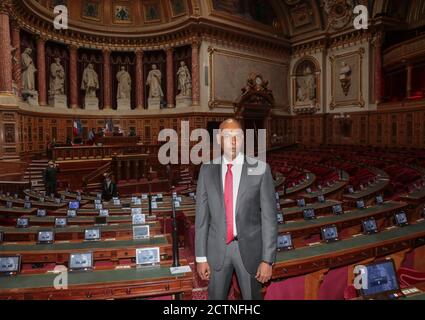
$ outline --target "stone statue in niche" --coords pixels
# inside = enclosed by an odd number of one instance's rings
[[[126,70],[124,66],[121,66],[120,71],[116,74],[117,82],[118,80],[117,97],[117,106],[119,109],[122,108],[127,108],[127,109],[131,108],[131,84],[132,82],[130,74]]]
[[[341,86],[346,97],[347,96],[348,96],[351,86],[351,78],[352,70],[350,65],[345,62],[342,62],[341,64],[341,68],[339,74],[339,79],[341,83]]]
[[[82,78],[81,89],[86,92],[85,97],[85,105],[84,105],[86,109],[98,109],[99,105],[99,101],[96,96],[96,92],[99,88],[99,83],[98,76],[96,72],[92,63],[89,63],[85,69],[84,69]]]
[[[157,65],[153,63],[151,71],[149,73],[147,78],[147,82],[146,82],[149,87],[148,104],[148,108],[154,108],[159,109],[164,95],[161,86],[161,82],[162,76],[161,71],[157,69]]]
[[[180,65],[180,66],[177,72],[178,82],[178,89],[179,93],[176,97],[176,106],[179,107],[186,107],[191,105],[192,103],[191,94],[192,96],[192,81],[190,72],[185,62],[181,60]]]
[[[26,48],[21,55],[22,75],[22,87],[23,91],[22,91],[24,99],[27,99],[28,103],[34,106],[38,106],[38,93],[35,88],[35,77],[34,75],[37,70],[34,65],[33,60],[31,56],[32,52],[32,48]]]
[[[61,61],[59,57],[55,57],[54,60],[55,62],[51,64],[50,69],[50,83],[49,100],[49,104],[54,107],[63,107],[67,108],[67,98],[65,94],[65,71],[62,65],[61,66]]]
[[[63,95],[64,93],[65,77],[65,71],[62,65],[59,57],[57,57],[53,59],[55,62],[51,64],[50,71],[50,95]]]
[[[309,65],[307,65],[303,71],[303,75],[297,77],[296,86],[296,101],[301,103],[306,104],[313,102],[315,102],[316,98],[316,78],[314,74]]]
[[[191,96],[192,92],[191,90],[192,88],[191,75],[189,70],[184,61],[180,61],[180,66],[177,72],[178,80],[178,90],[180,91],[179,96]]]

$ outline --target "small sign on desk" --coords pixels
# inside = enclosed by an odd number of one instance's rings
[[[187,273],[191,272],[191,270],[190,266],[186,265],[188,266],[172,267],[170,267],[170,271],[172,275],[176,274]]]

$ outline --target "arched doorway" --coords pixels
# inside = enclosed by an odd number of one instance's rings
[[[268,81],[265,81],[261,75],[257,74],[251,74],[247,81],[246,87],[242,89],[242,94],[234,105],[235,111],[235,116],[241,123],[245,131],[250,128],[254,130],[255,141],[254,148],[256,155],[258,151],[258,130],[262,129],[266,130],[267,141],[266,148],[269,148],[271,144],[270,137],[270,126],[271,112],[274,106],[274,99],[272,91],[268,89]],[[264,152],[267,150],[259,150]]]

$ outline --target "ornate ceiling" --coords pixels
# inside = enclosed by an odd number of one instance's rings
[[[214,27],[225,31],[247,33],[251,36],[261,36],[282,44],[294,44],[320,37],[341,33],[352,30],[353,10],[356,4],[364,4],[369,8],[370,18],[383,18],[397,26],[413,26],[424,25],[425,1],[421,0],[402,1],[398,0],[13,0],[17,16],[24,16],[27,24],[34,23],[34,29],[44,26],[48,29],[53,19],[53,6],[63,4],[67,6],[69,13],[69,27],[71,31],[81,34],[121,38],[145,38],[153,36],[163,36],[179,30],[188,29],[194,30],[193,26]]]

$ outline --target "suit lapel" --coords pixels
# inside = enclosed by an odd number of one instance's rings
[[[241,174],[238,191],[237,199],[236,201],[235,216],[239,215],[238,214],[239,209],[242,197],[246,189],[247,183],[246,178],[247,180],[247,165],[245,157],[244,158],[244,162],[242,167]]]
[[[220,164],[214,164],[215,168],[215,171],[213,177],[214,181],[213,181],[216,187],[219,197],[221,201],[222,206],[224,209],[224,193],[223,188],[222,169],[222,165]]]

